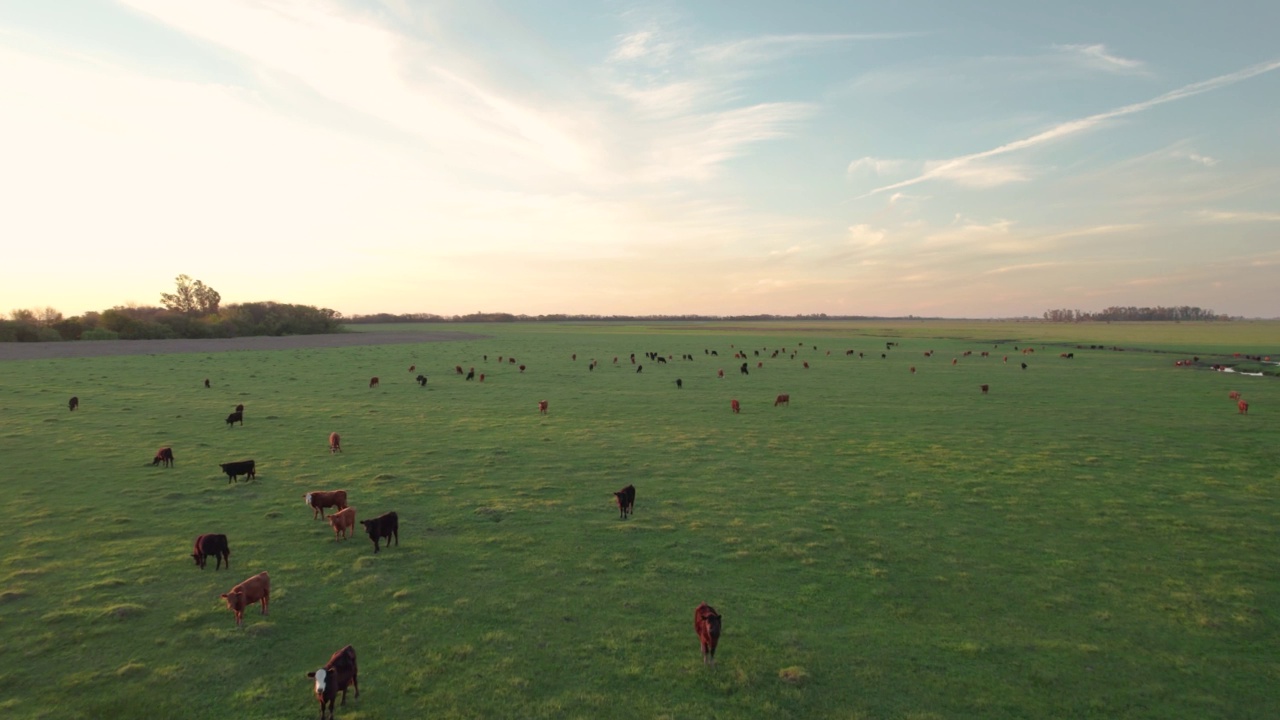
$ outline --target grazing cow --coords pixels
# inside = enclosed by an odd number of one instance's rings
[[[719,369],[717,372],[717,377],[723,379],[724,377],[724,373],[723,369]]]
[[[355,516],[355,507],[347,506],[339,511],[328,516],[327,519],[333,528],[335,535],[335,542],[340,534],[345,540],[354,532]]]
[[[333,654],[323,668],[307,673],[307,677],[315,679],[314,693],[320,705],[320,720],[325,720],[325,709],[327,704],[330,720],[334,719],[334,706],[338,692],[342,693],[342,703],[344,707],[348,687],[354,688],[357,700],[359,695],[356,652],[350,644]]]
[[[369,520],[361,521],[369,538],[375,545],[375,555],[380,551],[380,540],[385,538],[390,548],[393,537],[398,547],[398,516],[396,512],[392,511]]]
[[[774,406],[785,405],[789,406],[789,394],[779,394],[775,400]]]
[[[682,379],[678,378],[675,380],[678,389],[682,389]]]
[[[571,355],[571,359],[574,361],[576,361],[576,353],[575,353]]]
[[[740,373],[744,375],[749,375],[748,363],[744,362],[740,367]]]
[[[370,378],[369,384],[369,388],[373,388],[379,386],[379,378],[376,376]]]
[[[538,402],[538,409],[540,414],[544,415],[548,414],[548,400],[542,400]]]
[[[1244,400],[1242,399],[1237,402],[1238,409],[1238,413],[1247,415],[1249,407],[1249,404]]]
[[[909,370],[911,374],[915,374],[916,373],[916,369],[915,366],[910,366]]]
[[[1021,369],[1023,370],[1027,369],[1027,364],[1024,362],[1022,362],[1021,365]]]
[[[242,626],[244,610],[253,604],[260,602],[262,615],[268,615],[268,610],[270,587],[270,581],[268,573],[264,571],[236,585],[227,593],[220,595],[226,602],[228,608],[234,612],[237,627]]]
[[[803,364],[803,368],[805,369],[809,369],[809,364],[806,360]]]
[[[475,372],[474,367],[470,367],[464,379],[468,381],[475,379]]]
[[[225,421],[229,429],[238,421],[243,426],[243,411],[236,411],[229,414]]]
[[[479,382],[483,383],[485,379],[485,375],[486,374],[482,373],[479,376]]]
[[[68,406],[70,411],[75,411],[79,405],[79,401],[78,396],[74,396],[69,399]]]
[[[348,507],[346,490],[335,490],[333,491],[314,491],[304,494],[304,500],[307,505],[313,508],[313,519],[325,519],[324,509],[332,507],[340,511]]]
[[[455,367],[455,371],[457,375],[463,375],[464,373],[460,365],[456,365]]]
[[[152,462],[152,466],[163,464],[166,467],[173,467],[174,463],[174,458],[172,450],[170,447],[165,447],[158,450]]]
[[[526,366],[522,364],[520,365],[519,366],[519,372],[522,373],[526,370]]]
[[[202,570],[206,567],[207,557],[211,556],[215,557],[215,570],[220,569],[224,562],[229,570],[229,548],[226,534],[202,534],[195,539],[192,556],[197,566]]]
[[[636,373],[641,373],[643,369],[643,365],[641,364],[637,366]]]
[[[411,365],[408,370],[408,372],[412,373],[416,371],[416,365]]]
[[[342,452],[340,444],[340,435],[336,432],[332,432],[329,436],[328,441],[331,454]]]
[[[635,494],[635,489],[633,485],[629,484],[619,491],[613,493],[618,507],[620,511],[620,519],[625,519],[634,512]]]
[[[1242,397],[1239,392],[1234,390],[1229,392],[1229,398],[1234,400],[1238,400]]]
[[[248,481],[256,478],[256,469],[254,460],[246,460],[221,464],[222,471],[229,476],[229,484],[237,479],[238,475],[245,475]]]
[[[736,399],[731,399],[731,408],[733,413],[737,415],[740,411],[740,402]]]
[[[211,388],[210,381],[207,377],[204,381],[204,386],[207,388]]]
[[[429,379],[426,376],[419,374],[416,379],[420,387],[425,387]]]
[[[721,634],[722,622],[721,616],[714,608],[703,602],[695,609],[694,626],[700,641],[704,664],[715,666],[714,658],[719,638]]]
[[[953,358],[951,363],[954,367],[957,363],[959,361],[955,358]]]
[[[981,386],[980,384],[981,393],[985,395],[988,394],[989,386],[986,384],[982,384]]]

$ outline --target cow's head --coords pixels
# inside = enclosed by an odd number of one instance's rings
[[[193,557],[195,563],[198,567],[200,564],[200,555],[197,553],[192,553],[191,557]]]
[[[229,593],[225,593],[220,596],[227,602],[227,607],[235,612],[238,620],[247,605],[246,601],[246,597],[243,591],[236,590]]]
[[[324,668],[311,672],[307,673],[307,677],[314,678],[315,682],[315,692],[318,698],[324,699],[327,686],[327,677],[328,673]]]
[[[312,505],[312,501],[313,493],[306,493],[304,496],[305,503],[308,505]]]

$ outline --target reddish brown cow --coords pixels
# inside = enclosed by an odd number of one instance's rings
[[[379,378],[376,376],[370,378],[369,384],[369,388],[373,388],[379,386]]]
[[[988,394],[989,386],[986,384],[982,384],[981,386],[980,384],[981,393],[985,395]]]
[[[1234,390],[1229,392],[1229,398],[1235,400],[1239,400],[1241,396],[1239,392]]]
[[[160,465],[162,464],[166,467],[173,467],[174,463],[174,458],[172,450],[170,447],[165,447],[158,450],[152,462],[152,466]]]
[[[809,364],[806,360],[803,364],[803,368],[805,369],[809,369]]]
[[[416,371],[416,365],[411,365],[407,371],[411,373]]]
[[[340,511],[347,508],[347,490],[335,490],[333,491],[313,491],[304,494],[304,500],[307,505],[313,508],[313,519],[325,519],[324,509],[333,507]]]
[[[1247,415],[1249,407],[1249,404],[1244,400],[1242,399],[1237,402],[1239,414],[1243,414]]]
[[[695,609],[694,620],[694,627],[700,641],[704,664],[715,666],[714,658],[722,628],[722,617],[714,608],[703,602]]]
[[[227,593],[220,595],[226,602],[228,608],[234,612],[237,626],[242,626],[244,611],[248,606],[260,602],[263,616],[268,615],[268,610],[270,587],[270,581],[268,573],[264,571],[243,581],[235,586]]]
[[[775,400],[774,406],[785,405],[789,406],[789,394],[779,394]]]
[[[331,454],[341,452],[340,440],[341,440],[339,433],[333,431],[329,436],[328,441]]]
[[[909,370],[911,374],[915,374],[916,373],[916,369],[915,366],[911,366],[909,369]]]
[[[630,484],[613,494],[620,511],[620,519],[624,519],[633,513],[636,493],[634,486]]]
[[[540,413],[544,415],[548,413],[548,401],[544,400],[538,401],[538,409]]]
[[[520,365],[519,366],[519,372],[522,373],[526,370],[526,366],[522,364]]]
[[[340,534],[343,539],[349,538],[354,533],[355,515],[355,507],[348,506],[337,512],[331,515],[327,518],[334,530],[336,542]]]
[[[345,706],[347,688],[352,687],[355,691],[355,698],[359,698],[358,671],[355,650],[350,644],[335,652],[323,668],[307,673],[307,677],[315,679],[314,693],[320,705],[320,720],[324,720],[326,704],[330,720],[334,719],[334,706],[338,692],[342,692],[342,705]]]
[[[733,413],[737,415],[740,411],[740,402],[736,399],[731,399],[731,408]]]
[[[724,379],[724,373],[723,369],[719,369],[717,373],[718,378]]]

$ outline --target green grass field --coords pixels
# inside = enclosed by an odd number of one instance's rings
[[[346,720],[425,718],[1278,718],[1280,713],[1280,386],[1276,380],[1173,367],[1180,355],[1280,354],[1277,323],[1058,325],[1031,323],[688,324],[469,326],[486,340],[319,350],[204,353],[0,363],[0,477],[8,518],[0,559],[0,716],[7,718],[313,718],[317,711],[306,674],[348,642],[359,652],[362,695],[337,711]],[[397,510],[402,544],[376,554],[365,536],[343,542],[302,503],[305,491],[347,488],[359,519]],[[240,630],[218,595],[263,569],[274,581],[270,616],[251,607]],[[724,615],[717,667],[702,666],[691,613],[704,600]],[[229,535],[232,570],[197,569],[189,556],[194,536],[210,531]],[[257,481],[228,484],[217,464],[253,457]],[[635,516],[620,521],[611,493],[631,482],[638,488]],[[149,466],[160,446],[174,447],[175,469]],[[222,420],[240,402],[246,424],[228,429]],[[452,374],[455,364],[487,375],[483,383]],[[344,453],[327,453],[328,432],[342,433]],[[1242,391],[1251,413],[1239,415],[1228,391]],[[734,349],[749,352],[750,376],[740,375]],[[647,350],[675,357],[664,366],[642,357]],[[1077,349],[1080,343],[1128,347],[1130,351]],[[791,394],[790,407],[771,406],[780,392]]]

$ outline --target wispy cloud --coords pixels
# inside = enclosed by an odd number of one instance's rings
[[[967,167],[976,162],[1032,148],[1076,135],[1095,128],[1109,120],[1142,112],[1154,107],[1225,87],[1280,68],[1280,59],[1251,66],[1238,71],[1183,86],[1148,100],[1123,106],[1104,112],[1060,123],[1042,132],[988,150],[930,163],[924,172],[912,178],[873,189],[860,198],[903,188],[936,179],[948,179],[957,175],[964,176]]]
[[[767,61],[793,54],[819,51],[856,42],[878,42],[922,37],[929,34],[921,32],[887,32],[883,33],[849,33],[768,35],[703,46],[693,51],[697,58],[714,63],[754,63]]]
[[[1090,68],[1102,70],[1106,72],[1121,74],[1143,74],[1147,72],[1145,63],[1140,61],[1121,57],[1113,54],[1102,44],[1066,44],[1055,45],[1054,49]]]
[[[1207,222],[1224,223],[1257,223],[1280,222],[1280,213],[1276,212],[1224,211],[1203,210],[1192,214],[1196,219]]]

